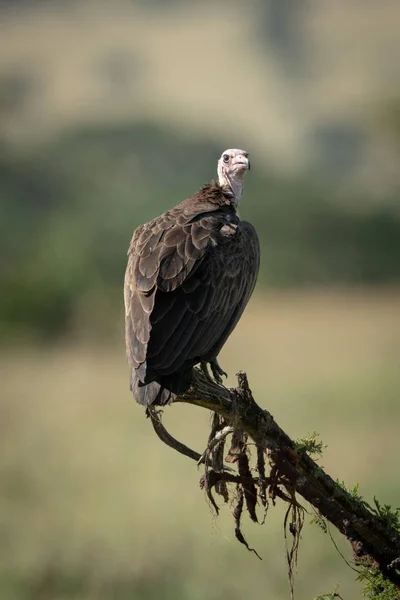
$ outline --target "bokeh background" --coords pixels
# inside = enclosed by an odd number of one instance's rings
[[[243,147],[251,153],[252,167],[241,204],[241,215],[255,223],[262,243],[262,266],[256,294],[220,357],[232,385],[237,370],[246,370],[256,398],[294,438],[318,429],[326,446],[321,465],[350,487],[359,482],[361,495],[399,506],[400,330],[400,8],[397,2],[290,0],[207,1],[149,0],[103,2],[86,0],[0,0],[0,331],[1,335],[0,468],[0,598],[17,600],[240,599],[249,594],[272,599],[288,598],[281,506],[272,509],[263,528],[249,522],[244,533],[263,558],[262,563],[234,540],[230,506],[215,520],[198,485],[200,474],[192,462],[162,446],[129,393],[123,342],[122,284],[128,245],[133,229],[189,195],[214,176],[217,158],[226,147]],[[344,600],[360,598],[362,589],[329,540],[315,525],[304,527],[297,580],[297,597],[305,600],[330,591],[337,583]],[[177,406],[164,411],[166,424],[176,436],[202,451],[208,434],[209,416],[199,409]],[[350,549],[333,533],[346,558]]]

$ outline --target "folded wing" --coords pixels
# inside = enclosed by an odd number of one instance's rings
[[[256,232],[250,224],[241,221],[236,217],[227,221],[225,211],[221,209],[198,215],[166,213],[161,217],[137,229],[131,243],[125,281],[126,339],[128,358],[140,381],[145,384],[167,377],[183,369],[187,369],[201,360],[211,360],[215,358],[238,321],[254,288],[259,268],[259,245]]]

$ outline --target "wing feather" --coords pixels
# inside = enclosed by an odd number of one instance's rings
[[[184,301],[178,302],[180,292],[176,292],[184,281],[188,281],[191,271],[196,269],[196,262],[201,261],[207,250],[207,240],[203,241],[202,248],[197,248],[189,242],[193,226],[190,222],[193,214],[183,214],[173,215],[171,211],[137,229],[134,233],[130,246],[125,286],[126,328],[126,342],[128,357],[134,369],[146,361],[146,357],[156,357],[162,354],[169,355],[179,343],[179,335],[176,334],[188,309]],[[200,297],[192,313],[203,305]],[[163,352],[168,344],[168,352]],[[187,315],[185,322],[190,320]],[[150,337],[152,341],[149,347]]]
[[[179,245],[182,240],[183,234],[182,228],[178,226],[173,226],[164,236],[163,241],[166,246],[171,247],[175,247]]]
[[[190,259],[198,260],[201,257],[203,253],[204,247],[202,248],[197,247],[194,243],[191,235],[187,235],[186,237],[185,246],[185,256],[186,256]]]
[[[151,342],[148,347],[148,357],[164,356],[170,353],[172,346],[168,346],[168,353],[164,352],[165,345],[170,344],[172,336],[183,326],[183,322],[188,313],[182,310],[179,303],[174,303],[168,312],[167,317],[161,320],[156,324],[152,322],[152,331]],[[156,367],[160,366],[162,358],[161,360],[153,361],[153,366]]]

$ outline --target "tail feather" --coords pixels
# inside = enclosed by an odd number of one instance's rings
[[[131,390],[136,401],[140,404],[145,406],[154,405],[159,405],[163,406],[168,404],[177,396],[155,381],[145,385],[142,384],[136,374],[133,370],[131,381]]]
[[[140,381],[139,376],[136,370],[132,368],[131,385],[131,390],[136,401],[140,404],[145,406],[154,405],[164,406],[171,403],[177,395],[188,390],[191,380],[191,368],[190,370],[166,376],[160,378],[160,382],[155,381],[145,384]]]

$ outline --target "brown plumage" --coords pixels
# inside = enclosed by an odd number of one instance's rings
[[[225,150],[218,164],[219,181],[205,186],[196,193],[159,217],[137,228],[133,235],[128,254],[128,262],[125,279],[126,343],[127,355],[132,369],[131,389],[137,402],[146,405],[165,404],[190,387],[192,366],[201,362],[210,362],[215,368],[218,354],[237,323],[254,289],[259,267],[259,244],[257,235],[251,224],[240,220],[236,208],[242,191],[244,174],[249,167],[248,155],[243,150]]]

